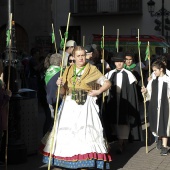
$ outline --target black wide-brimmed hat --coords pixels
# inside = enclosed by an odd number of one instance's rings
[[[111,60],[111,61],[116,62],[124,62],[125,56],[126,55],[122,52],[119,52],[115,54],[116,55],[112,57]]]

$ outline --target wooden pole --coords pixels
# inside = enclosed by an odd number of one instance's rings
[[[8,74],[8,79],[7,88],[9,91],[10,83],[10,74],[11,60],[11,55],[12,57],[11,50],[11,38],[12,24],[12,14],[11,12],[10,19],[9,29],[10,31],[10,35],[9,48],[9,61]]]
[[[52,31],[54,34],[54,42],[56,53],[57,55],[57,48],[56,41],[54,28],[53,23],[52,24]]]
[[[62,34],[60,29],[59,28],[60,38],[62,41]]]
[[[83,47],[85,47],[85,36],[83,36]]]
[[[102,61],[103,59],[102,67],[102,71],[104,76],[104,25],[103,27],[103,33],[102,44],[103,48],[102,51]]]
[[[149,70],[149,78],[151,75],[151,68],[150,55],[150,44],[148,40],[148,58]]]
[[[54,136],[56,132],[55,130],[57,121],[58,113],[57,114],[58,110],[59,98],[60,92],[60,88],[62,87],[58,86],[58,90],[56,91],[58,91],[57,96],[56,106],[54,119],[54,123],[53,128],[54,128],[52,132],[51,131],[52,135],[52,140],[50,148],[50,153],[48,165],[48,170],[50,170],[51,161],[53,148],[54,146]],[[60,77],[62,76],[63,68],[63,64],[65,55],[65,51],[66,45],[67,37],[65,37],[64,48],[63,47],[62,61],[61,66]],[[71,13],[69,13],[68,18],[66,32],[68,32],[69,23],[70,21],[70,17]]]
[[[117,54],[119,51],[119,29],[117,29],[117,44],[118,42],[117,47]]]
[[[146,99],[143,93],[144,105],[144,114],[145,122],[146,136],[146,153],[148,153],[148,131],[147,127],[146,112]],[[140,70],[142,84],[142,88],[144,86],[143,75],[141,63],[141,56],[140,47],[139,42],[140,44],[139,37],[139,28],[138,31],[138,50],[139,56]]]
[[[104,44],[105,46],[104,42],[104,38],[105,34],[104,25],[103,27],[103,34],[102,38],[103,36],[102,41],[102,49],[103,47],[102,52],[102,61],[103,59],[102,68],[102,72],[104,76],[105,73],[105,63],[104,50]],[[103,103],[104,105],[105,94],[104,92],[102,96],[103,98]]]
[[[10,34],[9,47],[9,51],[8,56],[9,56],[8,75],[7,90],[11,89],[10,88],[10,79],[11,65],[11,60],[12,56],[11,51],[11,38],[12,24],[12,13],[10,14],[9,25]],[[8,124],[9,110],[9,102],[7,108],[8,109],[7,112],[7,125],[6,136],[6,140],[5,155],[5,169],[7,170],[7,166],[8,154]]]

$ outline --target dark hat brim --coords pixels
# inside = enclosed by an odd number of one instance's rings
[[[124,58],[114,57],[113,58],[112,56],[111,61],[116,62],[124,62]]]
[[[124,60],[125,56],[123,52],[119,52],[114,55],[116,56],[113,56],[111,60],[114,62],[124,62]]]

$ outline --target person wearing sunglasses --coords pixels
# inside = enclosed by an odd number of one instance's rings
[[[73,40],[69,40],[68,42],[67,40],[66,46],[64,58],[63,63],[63,67],[66,68],[69,64],[68,63],[68,59],[71,54],[72,56],[72,53],[74,49],[77,45],[75,41]],[[60,54],[64,53],[62,52],[64,51],[60,51]]]
[[[74,64],[75,62],[75,60],[73,56],[71,55],[70,54],[68,61],[68,65],[70,66]]]

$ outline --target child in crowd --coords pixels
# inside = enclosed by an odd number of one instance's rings
[[[170,101],[169,99],[170,95],[170,79],[166,74],[166,68],[165,64],[161,61],[156,61],[152,64],[152,68],[155,75],[148,83],[147,88],[143,87],[142,86],[141,92],[145,94],[147,102],[149,99],[149,106],[148,113],[149,115],[150,129],[154,136],[158,137],[158,140],[157,145],[160,143],[161,147],[157,149],[161,149],[160,155],[166,155],[168,154],[168,150],[167,146],[168,138],[170,135],[170,114],[169,116],[170,111],[169,107]]]
[[[119,143],[117,153],[122,153],[124,149],[124,146],[126,142],[129,137],[129,133],[131,129],[131,127],[138,127],[140,121],[140,117],[138,107],[138,99],[136,89],[136,79],[133,74],[129,71],[123,68],[124,65],[125,55],[123,52],[118,52],[112,59],[116,67],[115,69],[108,72],[105,76],[111,81],[112,85],[109,91],[107,100],[105,102],[105,115],[103,115],[105,128],[106,130],[106,135],[108,139],[112,136],[108,133],[114,133],[115,130]],[[113,131],[114,132],[110,132],[110,127],[112,127]],[[139,134],[137,134],[139,139]]]

